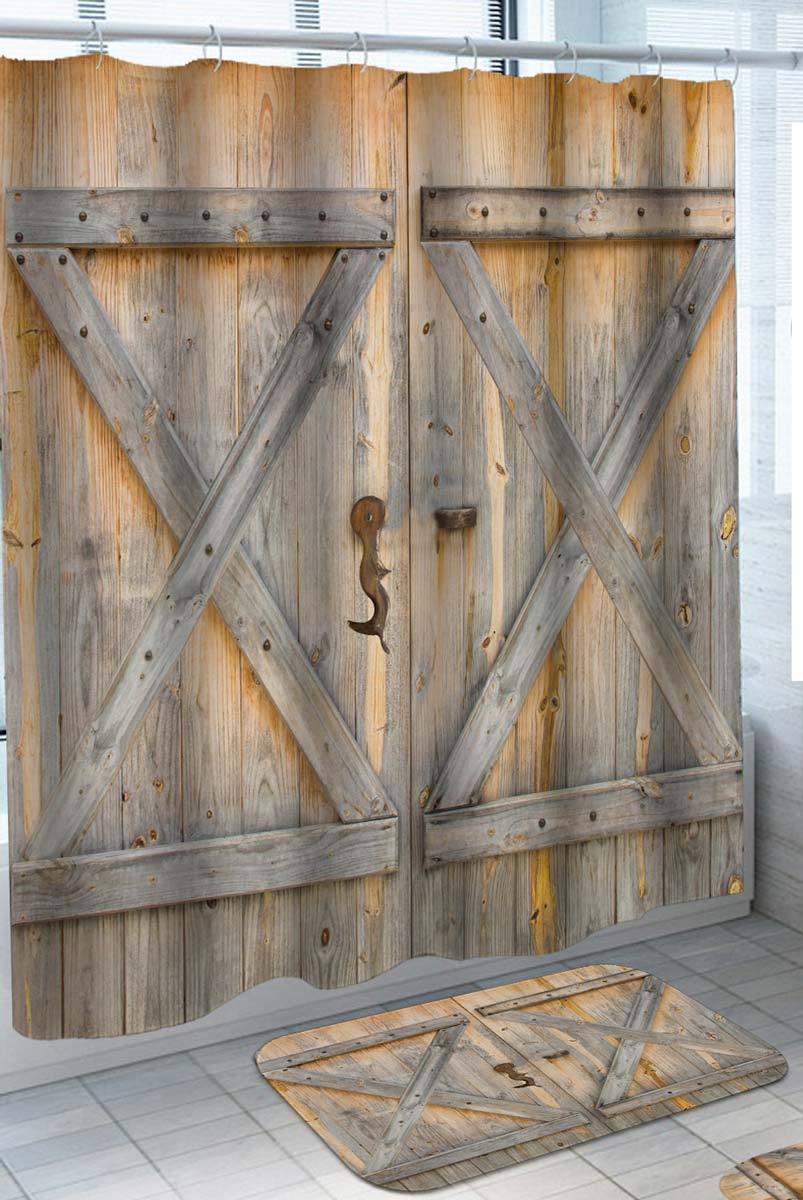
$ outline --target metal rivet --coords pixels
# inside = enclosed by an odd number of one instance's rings
[[[597,820],[597,815],[596,811],[591,811],[589,815],[590,819],[592,822]]]
[[[140,213],[140,219],[142,223],[147,223],[149,219],[149,213],[144,211]]]
[[[67,256],[63,254],[59,255],[59,263],[64,266],[67,262]]]
[[[696,306],[695,303],[690,303],[688,306],[688,311],[689,315],[694,314]]]
[[[387,191],[382,191],[380,194],[380,198],[383,202],[387,201],[388,197],[388,195]]]
[[[151,661],[153,657],[153,653],[151,650],[147,650],[144,655],[145,660],[147,661]]]
[[[87,338],[88,334],[88,330],[86,324],[80,328],[79,333],[82,338]]]
[[[207,544],[205,547],[205,553],[210,557],[213,553],[213,548],[212,544]]]
[[[540,818],[539,821],[539,827],[543,829],[546,825],[546,819],[544,818]]]
[[[689,217],[691,214],[691,210],[689,207],[685,207],[684,210],[684,216]]]
[[[16,261],[19,265],[23,265],[25,261],[25,256],[19,253],[16,257]]]
[[[639,217],[643,217],[645,214],[645,210],[642,206],[638,207],[637,212]]]
[[[539,209],[540,215],[543,218],[547,216],[547,208],[543,206]]]
[[[433,188],[430,188],[428,193],[430,198],[435,198],[437,194],[437,189]]]
[[[202,218],[206,221],[210,220],[210,214],[209,210],[203,210],[202,214]]]
[[[261,214],[261,219],[265,222],[269,221],[270,214],[268,210],[263,210]]]
[[[87,213],[84,211],[80,211],[79,214],[79,220],[84,223],[87,219]]]
[[[341,262],[343,263],[347,263],[348,261],[348,255],[344,253],[341,257]]]
[[[388,239],[388,233],[386,230],[382,230],[380,234],[380,237],[383,241]]]
[[[437,238],[438,234],[438,229],[434,227],[430,229],[430,237],[433,238]]]
[[[326,213],[324,210],[320,210],[322,211],[319,211],[318,217],[320,221],[324,221],[326,218]]]
[[[324,326],[325,330],[330,331],[333,325],[333,322],[331,318],[326,318],[324,322]]]
[[[271,643],[269,639],[265,639],[262,644],[263,650],[268,651],[271,649]]]
[[[479,319],[481,323],[485,323],[487,320],[487,315],[485,312],[481,312],[479,316]]]
[[[483,206],[481,210],[481,215],[484,217],[488,217],[489,213],[489,209],[487,206]]]
[[[19,243],[23,241],[23,235],[21,232],[17,232],[16,234],[15,232],[15,240],[18,244]]]
[[[381,251],[379,254],[379,259],[383,261],[386,257],[385,251]]]

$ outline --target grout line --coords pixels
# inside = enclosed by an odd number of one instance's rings
[[[139,1151],[147,1162],[157,1173],[164,1183],[165,1188],[176,1197],[176,1200],[180,1200],[180,1196],[163,1174],[157,1163],[138,1142],[122,1127],[103,1101],[97,1097],[95,1097],[97,1103],[108,1116],[112,1122],[120,1131],[128,1141],[132,1145]]]
[[[26,1198],[26,1200],[33,1200],[31,1194],[23,1184],[16,1172],[12,1168],[3,1155],[0,1155],[0,1163],[18,1188],[22,1197]]]

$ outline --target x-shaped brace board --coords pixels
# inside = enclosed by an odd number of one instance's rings
[[[692,296],[703,301],[694,331],[698,335],[734,262],[731,242],[701,242],[647,355],[595,459],[589,463],[470,241],[423,243],[427,255],[511,413],[567,516],[508,640],[427,803],[428,811],[476,803],[483,783],[517,717],[535,677],[568,614],[587,570],[593,565],[702,765],[739,760],[739,742],[722,714],[647,573],[615,511],[662,414],[669,395],[683,368],[689,337],[668,336],[700,307]],[[648,373],[663,367],[660,387],[653,387]],[[511,690],[504,686],[509,674],[517,683]],[[683,349],[683,359],[677,360],[678,343]],[[666,362],[667,350],[675,357]]]
[[[281,1059],[257,1062],[266,1080],[345,1091],[359,1095],[398,1098],[398,1104],[374,1146],[367,1151],[339,1124],[338,1135],[363,1163],[361,1174],[375,1184],[386,1183],[467,1158],[517,1145],[587,1123],[583,1113],[526,1101],[497,1099],[476,1093],[437,1088],[438,1082],[455,1050],[468,1023],[465,1017],[455,1016],[406,1026],[285,1056]],[[469,1142],[464,1147],[400,1162],[396,1161],[428,1105],[527,1119],[537,1123],[529,1131],[518,1125],[510,1133],[489,1137],[485,1143]],[[325,1073],[306,1069],[306,1064],[430,1033],[435,1033],[408,1081],[366,1076],[351,1071]],[[329,1115],[326,1120],[331,1129],[333,1121]]]
[[[84,730],[24,850],[27,860],[48,860],[76,851],[137,731],[213,593],[239,642],[247,625],[257,673],[264,678],[264,659],[256,650],[254,633],[264,627],[265,616],[280,626],[284,621],[253,566],[238,545],[248,518],[264,489],[285,444],[308,412],[328,370],[387,257],[389,249],[352,249],[337,250],[209,491],[158,402],[129,358],[68,249],[15,252],[16,263],[91,389],[117,379],[129,382],[122,395],[135,404],[125,415],[126,447],[149,484],[161,471],[160,508],[181,540],[162,588],[98,708]],[[348,798],[339,796],[338,811],[344,822],[387,817],[396,813],[378,779],[346,738],[348,765],[363,778]],[[300,689],[326,724],[336,711],[317,682],[311,685],[309,666],[300,669],[295,696],[299,712],[304,708]],[[300,646],[280,668],[285,682],[304,659]],[[95,354],[83,355],[77,347],[91,339]],[[117,402],[104,390],[101,406]],[[73,323],[79,310],[83,312],[81,327]],[[255,606],[269,597],[262,612]]]
[[[651,1029],[667,985],[660,979],[636,970],[630,970],[516,998],[515,1002],[505,1001],[476,1009],[480,1015],[548,1030],[558,1030],[581,1042],[617,1039],[619,1043],[604,1080],[595,1107],[596,1111],[609,1116],[714,1085],[748,1073],[752,1063],[744,1064],[755,1050],[760,1051],[755,1061],[758,1065],[776,1052],[758,1040],[754,1047],[712,1031],[693,1033]],[[632,1097],[627,1097],[646,1045],[662,1045],[690,1050],[719,1057],[740,1059],[738,1066],[714,1069],[697,1078],[664,1087],[654,1088]],[[540,1011],[536,1011],[546,1003],[641,979],[641,983],[624,1024],[608,1023]]]

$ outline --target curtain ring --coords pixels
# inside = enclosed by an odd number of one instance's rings
[[[98,43],[98,51],[97,49],[98,60],[96,64],[96,71],[102,65],[105,46],[102,30],[98,26],[95,20],[91,20],[91,30],[87,36],[86,43],[88,48],[90,40],[97,39]]]
[[[364,35],[359,32],[355,32],[355,39],[346,51],[347,65],[350,65],[350,52],[359,48],[363,49],[363,63],[359,73],[364,74],[368,66],[368,49],[366,40]]]
[[[655,79],[651,85],[654,89],[662,78],[663,69],[663,65],[661,53],[659,49],[654,48],[652,44],[648,44],[650,51],[654,53],[657,59],[658,68],[658,72]]]
[[[210,36],[204,41],[202,46],[204,59],[207,59],[206,49],[213,41],[217,41],[218,53],[218,58],[217,63],[213,69],[213,73],[217,73],[222,65],[223,61],[223,52],[222,41],[220,33],[216,30],[214,26],[210,24]]]
[[[728,81],[733,89],[738,79],[740,66],[738,56],[728,48],[725,48],[725,52],[723,57],[719,62],[714,65],[714,79],[719,82],[718,68],[723,65],[729,62],[734,63],[735,69],[733,78]]]
[[[459,56],[469,50],[473,53],[473,66],[469,75],[469,82],[473,80],[476,74],[478,67],[478,54],[475,41],[467,35],[464,35],[464,45],[455,55],[455,69],[459,69]]]
[[[576,46],[571,46],[571,50],[573,57],[573,67],[572,72],[565,82],[568,85],[573,82],[577,75],[578,71],[578,56]]]

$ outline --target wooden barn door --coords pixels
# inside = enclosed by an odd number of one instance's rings
[[[167,70],[83,59],[54,63],[2,63],[3,161],[9,253],[4,268],[5,517],[12,817],[15,1024],[38,1037],[114,1035],[195,1019],[264,978],[301,975],[318,986],[353,985],[409,955],[407,815],[408,711],[406,276],[406,86],[404,77],[343,67],[324,72],[204,64]],[[389,605],[384,641],[349,628],[372,612],[359,580],[362,545],[350,523],[354,502],[373,495],[385,506],[380,545]]]
[[[410,300],[411,423],[412,747],[414,834],[414,950],[457,957],[553,951],[662,904],[742,891],[741,792],[736,497],[733,139],[731,87],[639,78],[607,86],[582,76],[522,79],[456,73],[408,80],[410,220],[424,251],[411,257]]]

